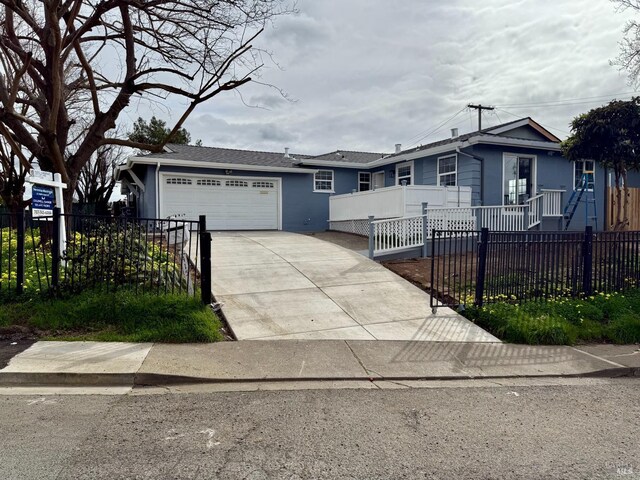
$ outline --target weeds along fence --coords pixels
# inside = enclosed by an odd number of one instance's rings
[[[211,236],[207,233],[204,217],[199,220],[130,218],[74,214],[60,215],[57,208],[51,217],[33,218],[29,212],[14,214],[0,213],[0,300],[23,295],[74,293],[89,289],[114,290],[126,287],[137,293],[200,295],[204,302],[211,303]],[[60,228],[65,228],[66,244],[60,234]]]
[[[623,291],[640,287],[640,232],[594,232],[590,226],[583,232],[571,232],[561,231],[495,232],[484,229],[480,231],[434,231],[431,264],[432,309],[440,304],[455,307],[471,305],[480,305],[501,301],[542,300],[561,297],[589,296],[597,292]]]

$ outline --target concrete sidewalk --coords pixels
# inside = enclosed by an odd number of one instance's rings
[[[586,346],[578,348],[559,346],[530,346],[492,343],[378,341],[253,341],[179,345],[82,342],[38,342],[12,359],[7,367],[0,371],[0,386],[52,385],[119,386],[203,383],[286,381],[314,381],[453,380],[500,378],[623,376],[640,376],[640,350],[637,345],[621,346]]]

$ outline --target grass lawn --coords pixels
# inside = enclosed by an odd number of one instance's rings
[[[501,303],[490,304],[481,308],[471,307],[466,310],[464,315],[502,340],[515,343],[558,345],[570,345],[582,342],[608,342],[621,344],[640,343],[640,291],[635,290],[624,293],[597,294],[584,299],[562,299],[533,302],[524,302],[519,304]]]
[[[124,289],[115,292],[87,291],[71,297],[59,299],[36,299],[22,303],[4,303],[0,308],[0,327],[20,326],[33,329],[41,338],[63,340],[81,340],[178,343],[197,342],[215,342],[223,339],[220,321],[210,308],[201,304],[199,299],[176,295],[158,295],[135,293]]]

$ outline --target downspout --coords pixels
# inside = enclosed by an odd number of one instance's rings
[[[480,162],[480,168],[481,166],[480,175],[480,201],[481,205],[484,205],[484,158],[479,156],[467,153],[462,151],[460,147],[456,147],[456,153],[472,158]]]
[[[156,198],[156,207],[155,218],[159,218],[160,197],[160,193],[159,191],[160,187],[159,172],[160,166],[160,162],[156,162],[155,178],[156,182],[156,190],[155,194]]]

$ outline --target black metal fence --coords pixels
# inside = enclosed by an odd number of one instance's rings
[[[464,231],[434,231],[431,265],[431,277],[432,309],[440,304],[455,307],[472,304],[479,305],[501,301],[543,300],[553,298],[587,296],[597,292],[623,291],[640,287],[640,232],[594,232],[590,226],[583,232],[555,232],[533,231],[522,232]]]
[[[77,292],[87,289],[115,290],[119,288],[127,288],[139,293],[200,295],[204,303],[211,303],[211,234],[206,232],[206,223],[203,216],[197,221],[173,218],[165,219],[132,218],[73,214],[61,215],[56,208],[51,217],[33,219],[29,213],[0,214],[0,299],[27,294],[33,295]],[[61,230],[66,234],[66,243],[61,237]]]

